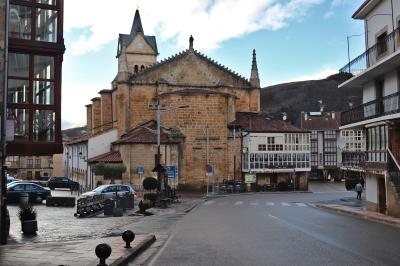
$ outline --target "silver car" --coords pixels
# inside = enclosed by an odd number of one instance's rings
[[[134,195],[136,199],[136,193],[132,187],[128,185],[118,184],[111,184],[107,185],[102,185],[91,191],[82,194],[81,197],[91,197],[95,195],[104,195],[105,198],[113,198],[117,196],[115,195],[122,196],[125,194],[130,193],[134,194]]]

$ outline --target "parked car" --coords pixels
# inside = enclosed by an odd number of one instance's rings
[[[116,192],[119,196],[125,195],[123,194],[131,193],[135,195],[136,198],[136,193],[132,187],[128,185],[118,184],[110,184],[108,185],[102,185],[93,190],[89,192],[84,193],[80,196],[85,197],[91,197],[95,195],[104,195],[106,199],[107,198],[113,198],[116,196]]]
[[[6,179],[7,184],[8,184],[15,181],[21,181],[23,180],[17,179],[14,177],[8,174],[7,175],[7,181]]]
[[[48,187],[53,190],[53,189],[58,188],[67,188],[71,190],[78,190],[79,188],[79,183],[71,180],[71,179],[64,177],[52,177],[48,180],[47,185]]]
[[[10,203],[17,203],[20,201],[20,197],[22,193],[25,193],[29,195],[29,201],[32,202],[41,202],[51,195],[51,193],[50,189],[42,187],[42,186],[35,184],[27,182],[17,182],[7,185],[7,202]]]

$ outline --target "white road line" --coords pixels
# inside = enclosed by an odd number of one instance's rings
[[[269,206],[274,206],[275,203],[273,202],[266,202],[266,205]]]
[[[211,205],[215,203],[215,201],[208,201],[202,204],[203,206],[207,206]]]
[[[278,219],[279,218],[270,214],[268,214],[268,216],[274,219]]]
[[[233,204],[236,206],[243,205],[243,201],[238,201]]]
[[[285,202],[281,202],[281,205],[284,206],[292,206],[290,204]]]
[[[251,202],[250,205],[254,206],[258,206],[260,204],[257,202]]]
[[[308,206],[304,203],[296,203],[297,206],[303,207],[307,207]]]

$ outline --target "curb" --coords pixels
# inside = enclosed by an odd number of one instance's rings
[[[189,213],[191,211],[200,204],[200,202],[196,202],[198,203],[195,203],[191,206],[183,211],[186,213]]]
[[[109,265],[111,266],[115,266],[126,265],[127,262],[130,261],[144,251],[156,241],[156,239],[155,235],[148,235],[141,245],[133,247],[130,253],[126,255],[122,256]]]
[[[316,204],[313,206],[320,208],[337,212],[346,214],[357,217],[363,218],[363,219],[375,222],[393,226],[399,228],[400,226],[400,222],[397,222],[369,216],[364,214],[363,213],[349,210],[338,208],[334,206],[332,206],[321,204]]]
[[[307,193],[314,193],[310,191],[278,191],[272,192],[274,191],[266,192],[268,191],[263,192],[261,191],[259,192],[251,192],[233,193],[229,193],[219,194],[214,196],[210,196],[207,198],[215,198],[233,196],[239,196],[263,194],[288,194]],[[207,199],[206,195],[204,198]]]

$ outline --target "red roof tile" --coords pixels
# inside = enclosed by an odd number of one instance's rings
[[[110,151],[112,152],[105,153],[88,159],[88,163],[97,163],[101,162],[108,163],[122,163],[121,155],[119,151]]]
[[[301,122],[301,127],[305,129],[312,130],[334,130],[339,128],[341,119],[340,118],[341,113],[339,112],[325,112],[320,115],[311,115],[307,112],[307,120],[304,113],[302,113]]]
[[[301,129],[293,125],[286,121],[275,119],[270,118],[266,115],[261,113],[243,112],[237,112],[235,121],[229,124],[230,127],[234,126],[238,126],[247,131],[254,132],[308,132],[307,130]]]
[[[114,144],[157,144],[157,136],[156,131],[157,125],[156,121],[152,120],[147,122],[136,127],[129,132],[121,136],[119,140],[112,143]],[[169,144],[180,143],[181,141],[180,139],[172,138],[171,137],[167,129],[161,126],[160,135],[160,144]]]

